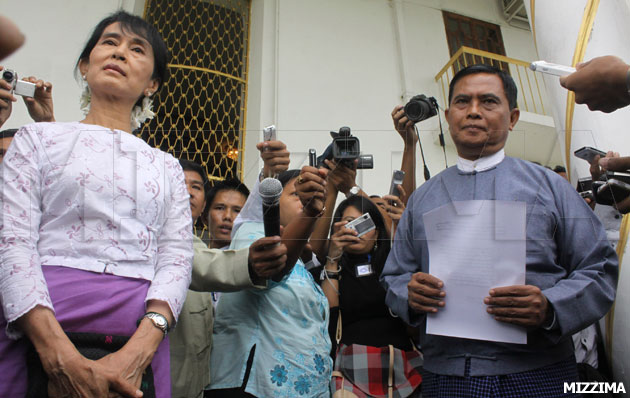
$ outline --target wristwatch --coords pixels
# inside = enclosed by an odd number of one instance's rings
[[[138,324],[143,320],[141,319],[148,318],[152,322],[155,327],[159,329],[164,333],[165,338],[170,329],[168,322],[165,316],[156,312],[148,312],[138,320]]]
[[[357,195],[360,191],[362,189],[357,185],[356,185],[352,187],[346,195],[346,198],[348,198],[351,196]]]
[[[329,279],[340,280],[340,276],[339,272],[329,272],[325,269],[322,269],[321,273],[320,274],[320,281],[325,281],[323,280]]]

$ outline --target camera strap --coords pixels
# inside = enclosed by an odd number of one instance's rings
[[[424,174],[425,181],[427,181],[431,178],[430,173],[428,167],[427,167],[422,144],[417,125],[414,125],[414,129],[417,136],[421,154],[423,164]]]
[[[440,108],[438,106],[438,118],[440,131],[439,136],[439,141],[442,148],[445,162],[445,168],[448,168],[447,158],[446,154],[445,145],[445,140],[443,132],[443,130],[441,122]]]
[[[426,164],[425,156],[424,155],[423,148],[417,125],[414,125],[414,128],[418,141],[423,164],[425,182],[431,178],[430,172]],[[443,132],[443,128],[441,122],[440,109],[438,106],[438,118],[440,131],[439,134],[439,142],[441,147],[442,147],[445,164],[445,168],[448,168],[447,156],[445,146],[445,140]]]

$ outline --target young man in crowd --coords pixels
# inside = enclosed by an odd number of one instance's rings
[[[249,191],[245,184],[235,179],[227,179],[218,182],[211,188],[207,196],[207,223],[209,239],[209,247],[213,249],[224,249],[230,246],[231,239],[231,234],[234,221],[242,209],[249,195]]]

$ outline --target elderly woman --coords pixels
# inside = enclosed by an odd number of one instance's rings
[[[119,12],[99,22],[80,56],[77,67],[90,93],[90,110],[81,122],[31,124],[20,129],[5,157],[1,175],[3,217],[0,240],[0,396],[24,397],[27,388],[26,343],[31,342],[47,378],[49,396],[104,397],[111,393],[141,397],[140,385],[154,391],[157,397],[170,397],[169,358],[167,332],[174,324],[189,286],[192,254],[191,212],[182,169],[173,157],[149,146],[131,133],[138,120],[131,116],[141,113],[166,77],[167,49],[157,30],[141,19],[123,12]],[[80,346],[104,346],[107,354],[99,359],[86,359]],[[28,364],[28,378],[32,377],[34,367]]]

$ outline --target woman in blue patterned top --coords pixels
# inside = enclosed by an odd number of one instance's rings
[[[213,337],[214,341],[211,357],[211,397],[330,397],[329,384],[331,377],[332,361],[329,355],[331,343],[328,333],[329,306],[326,297],[299,258],[290,273],[279,282],[269,281],[266,289],[243,291],[223,294],[218,305]],[[301,229],[310,229],[307,235],[298,238],[302,248],[305,244],[316,219],[313,215],[323,207],[323,201],[317,204],[317,210],[312,209],[314,201],[305,200],[299,191],[313,182],[302,178],[306,176],[305,170],[317,170],[308,167],[301,170],[290,170],[280,174],[279,179],[284,187],[280,201],[280,223],[285,229],[283,239],[295,240],[295,235],[289,235],[297,224]],[[232,240],[231,249],[246,247],[264,235],[264,225],[259,222],[245,222],[240,226]],[[250,197],[258,194],[255,189]]]

